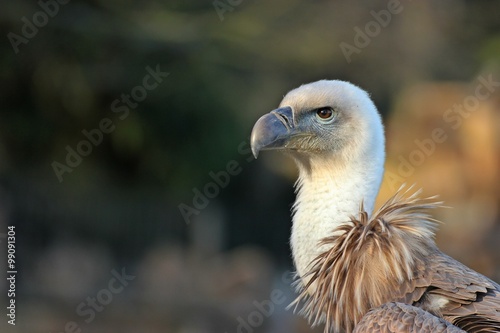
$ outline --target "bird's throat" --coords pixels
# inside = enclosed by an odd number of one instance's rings
[[[370,166],[353,163],[349,165],[339,166],[334,164],[318,165],[313,164],[311,169],[305,170],[299,165],[300,174],[297,184],[297,197],[294,206],[293,223],[291,239],[292,252],[298,275],[302,277],[308,272],[312,261],[320,254],[327,250],[326,245],[318,245],[323,238],[334,235],[337,227],[348,222],[351,216],[357,216],[360,210],[360,206],[363,202],[364,210],[371,214],[373,210],[375,200],[379,190],[383,172],[383,166],[374,164]]]

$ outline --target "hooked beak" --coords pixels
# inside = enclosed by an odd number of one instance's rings
[[[257,158],[260,151],[263,150],[277,149],[284,148],[289,139],[295,130],[295,126],[293,120],[293,110],[288,106],[276,109],[258,119],[253,128],[251,136],[251,147],[254,157]]]

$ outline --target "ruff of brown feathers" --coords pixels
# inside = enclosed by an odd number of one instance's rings
[[[344,330],[350,333],[356,324],[371,309],[390,301],[391,291],[397,289],[400,283],[413,279],[416,265],[426,261],[426,256],[435,251],[434,232],[437,221],[431,218],[425,211],[440,206],[441,202],[435,202],[435,197],[421,199],[417,197],[421,191],[408,196],[408,190],[404,191],[401,189],[370,217],[361,204],[358,217],[351,217],[349,222],[331,231],[337,235],[324,238],[319,245],[328,248],[312,262],[310,271],[304,277],[297,277],[300,293],[292,305],[303,305],[300,312],[306,316],[313,325],[325,322],[325,332]],[[307,281],[306,285],[301,281]]]

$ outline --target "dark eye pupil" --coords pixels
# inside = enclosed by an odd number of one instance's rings
[[[331,109],[327,108],[322,108],[317,111],[318,116],[323,119],[327,119],[331,117],[333,113]]]

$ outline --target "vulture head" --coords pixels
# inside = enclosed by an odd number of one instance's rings
[[[335,80],[323,80],[303,85],[289,92],[283,99],[278,108],[263,116],[258,120],[253,129],[251,139],[252,152],[256,158],[260,151],[275,149],[287,152],[294,157],[301,171],[310,173],[313,167],[324,168],[324,163],[333,164],[339,167],[356,163],[372,163],[383,164],[384,154],[384,139],[383,128],[380,116],[375,106],[365,91],[348,82]]]

